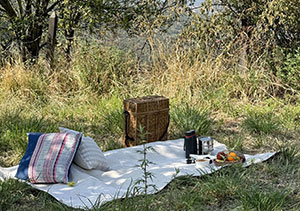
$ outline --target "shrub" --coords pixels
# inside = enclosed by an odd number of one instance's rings
[[[297,90],[300,90],[300,48],[299,48],[293,53],[288,53],[285,59],[285,61],[283,67],[278,70],[277,74],[284,82],[286,84]]]

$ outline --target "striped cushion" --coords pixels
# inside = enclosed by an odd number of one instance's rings
[[[68,183],[68,175],[69,169],[81,140],[82,134],[66,133],[48,133],[40,136],[37,143],[29,163],[28,172],[28,176],[31,183]]]
[[[94,169],[105,171],[109,170],[109,167],[105,157],[102,151],[97,144],[91,137],[87,136],[87,137],[83,136],[79,147],[75,157],[74,159],[74,163],[75,163],[82,168],[89,170]],[[60,132],[62,132],[73,133],[78,134],[79,132],[67,128],[59,127]]]
[[[17,172],[15,176],[17,178],[23,180],[28,180],[28,169],[31,158],[39,138],[43,133],[35,132],[29,132],[31,133],[27,133],[28,139],[28,143],[26,151],[21,160],[19,164]]]

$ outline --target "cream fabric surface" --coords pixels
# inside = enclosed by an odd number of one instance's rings
[[[138,153],[137,150],[142,150],[143,146],[136,146],[127,148],[112,150],[104,153],[106,159],[111,170],[105,172],[98,170],[86,170],[81,168],[74,164],[71,166],[69,180],[75,182],[75,187],[70,187],[65,184],[40,185],[32,184],[34,188],[47,192],[61,202],[72,207],[91,208],[96,203],[102,204],[111,200],[124,197],[129,188],[133,182],[141,178],[143,174],[142,170],[137,166],[142,158],[142,154]],[[164,188],[174,177],[177,168],[180,173],[176,176],[189,175],[198,176],[211,173],[218,170],[223,167],[217,167],[213,165],[206,164],[196,169],[195,164],[186,164],[185,153],[183,150],[183,139],[177,140],[173,140],[149,143],[147,146],[151,146],[156,150],[147,153],[147,159],[155,164],[149,165],[148,169],[154,176],[153,181],[148,181],[152,184],[156,185],[157,191],[153,189],[149,189],[149,193],[154,193]],[[267,160],[275,154],[274,152],[252,155],[246,155],[246,162],[242,165],[246,166]],[[0,168],[0,178],[13,178],[17,170],[17,166],[9,168]],[[226,149],[225,145],[215,142],[213,154]]]

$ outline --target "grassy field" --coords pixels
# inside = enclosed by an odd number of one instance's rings
[[[208,176],[198,177],[177,177],[165,188],[155,195],[143,196],[115,200],[100,207],[96,204],[94,210],[274,210],[300,210],[300,161],[299,157],[300,135],[300,92],[292,89],[261,66],[254,66],[245,73],[241,75],[238,67],[228,67],[225,58],[203,58],[198,55],[191,59],[191,55],[176,50],[166,53],[163,45],[152,55],[152,65],[143,65],[129,52],[125,52],[114,47],[99,47],[91,45],[87,47],[79,46],[73,61],[68,64],[59,56],[55,70],[45,68],[42,58],[38,64],[29,69],[18,63],[12,65],[8,64],[0,68],[0,166],[6,167],[18,164],[27,146],[26,132],[58,132],[58,127],[62,126],[81,131],[93,138],[103,151],[120,148],[123,128],[123,102],[125,98],[155,94],[170,97],[170,113],[171,117],[169,133],[171,139],[182,137],[186,130],[194,128],[199,135],[209,135],[232,149],[251,154],[260,152],[279,151],[278,155],[266,162],[245,168],[235,165]],[[13,180],[0,181],[0,210],[74,210],[57,201],[47,194],[36,190],[26,184]]]

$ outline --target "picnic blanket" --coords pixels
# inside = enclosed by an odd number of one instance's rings
[[[76,208],[92,208],[95,203],[102,204],[115,199],[125,197],[132,189],[134,182],[142,178],[143,172],[139,166],[143,155],[137,150],[143,150],[143,145],[138,146],[113,150],[104,153],[110,167],[110,171],[90,170],[85,170],[73,164],[70,169],[69,180],[74,182],[74,188],[65,184],[29,184],[35,188],[49,193],[59,201],[69,206]],[[153,163],[148,166],[147,170],[153,174],[153,180],[149,180],[148,183],[155,185],[157,189],[149,187],[148,193],[152,194],[163,189],[174,177],[177,169],[180,171],[176,176],[191,175],[196,176],[200,176],[204,174],[209,174],[222,168],[214,165],[205,164],[199,168],[195,168],[195,164],[186,164],[185,153],[183,149],[184,139],[179,139],[175,140],[163,141],[149,143],[145,146],[151,146],[156,151],[147,151],[147,159]],[[273,156],[275,152],[252,155],[245,155],[247,161],[242,165],[246,166],[264,161]],[[0,167],[0,179],[7,178],[14,178],[17,170],[18,166],[7,168]],[[226,150],[226,145],[214,141],[214,150],[212,154],[216,155],[219,151]]]

